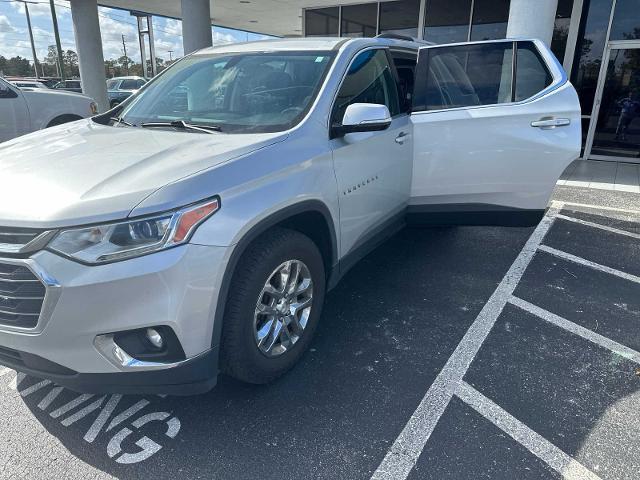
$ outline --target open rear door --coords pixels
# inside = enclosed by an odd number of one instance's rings
[[[558,179],[568,165],[579,156],[581,141],[580,107],[577,95],[558,61],[542,42],[535,40],[498,40],[423,47],[419,53],[413,108],[411,117],[414,131],[414,163],[409,218],[413,223],[487,225],[533,225],[540,221]]]

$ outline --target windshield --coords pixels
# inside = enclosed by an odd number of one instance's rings
[[[136,126],[151,122],[171,122],[182,121],[197,125],[220,127],[220,131],[233,133],[250,132],[274,132],[290,128],[299,122],[312,105],[334,56],[333,52],[253,52],[213,55],[196,55],[188,57],[174,65],[134,98],[133,102],[126,106],[120,117],[123,121]]]

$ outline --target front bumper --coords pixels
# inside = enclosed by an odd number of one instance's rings
[[[29,329],[0,325],[0,363],[38,377],[46,378],[75,390],[91,392],[144,393],[198,393],[214,386],[217,372],[217,346],[212,345],[214,316],[227,253],[227,248],[187,244],[182,246],[138,258],[101,266],[85,266],[44,250],[27,259],[0,259],[0,263],[21,263],[29,267],[46,285],[46,295],[37,325]],[[167,326],[173,330],[186,356],[185,360],[165,365],[122,365],[96,347],[96,339],[102,335],[154,326]]]

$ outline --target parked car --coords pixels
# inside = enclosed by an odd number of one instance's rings
[[[48,88],[52,88],[62,80],[58,77],[42,77],[38,80],[45,84]]]
[[[0,78],[0,142],[41,129],[85,118],[97,113],[97,106],[89,97],[72,93],[52,90],[45,88],[17,87]],[[0,284],[0,311],[1,311],[2,289]],[[0,234],[0,240],[4,239]],[[0,272],[0,283],[2,274]]]
[[[44,83],[38,81],[32,80],[15,80],[10,82],[15,86],[21,89],[49,89]]]
[[[112,108],[121,103],[147,83],[146,82],[148,81],[141,77],[129,76],[125,77],[115,77],[107,80],[107,86],[109,102]]]
[[[82,89],[81,80],[65,80],[57,83],[53,88],[77,93],[82,93]]]
[[[297,362],[308,347],[320,319],[324,297],[357,260],[406,223],[465,225],[535,225],[542,217],[559,175],[580,154],[581,124],[579,99],[557,60],[544,44],[535,40],[505,40],[436,46],[387,38],[368,39],[284,39],[204,49],[183,59],[138,93],[135,100],[94,118],[32,134],[0,146],[0,258],[0,363],[79,391],[112,392],[198,393],[212,388],[220,371],[246,382],[265,383],[283,374]]]

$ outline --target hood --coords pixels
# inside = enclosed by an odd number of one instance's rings
[[[0,145],[0,226],[52,228],[107,221],[125,218],[135,206],[152,193],[167,184],[201,171],[209,169],[228,161],[285,139],[287,134],[280,133],[258,134],[205,134],[156,129],[105,126],[84,120],[27,135]]]
[[[57,89],[30,89],[28,90],[22,90],[22,93],[27,96],[47,96],[66,97],[76,99],[81,98],[79,99],[91,100],[90,97],[81,93]]]

